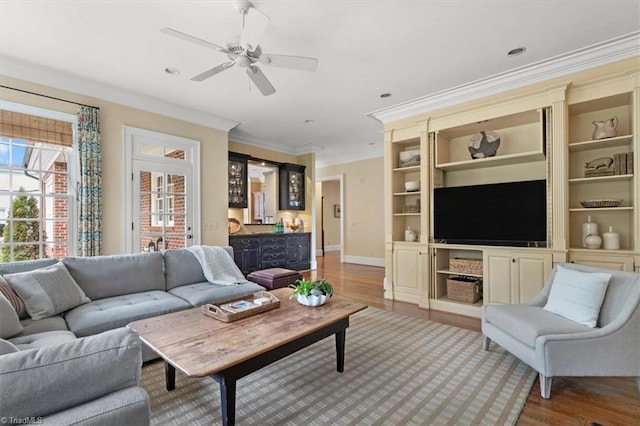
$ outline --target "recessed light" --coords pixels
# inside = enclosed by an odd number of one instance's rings
[[[314,123],[314,120],[310,119],[307,119],[303,121],[305,122],[303,123],[310,124]]]
[[[180,72],[181,71],[175,68],[169,67],[167,67],[164,69],[165,73],[172,75],[178,75]]]
[[[380,98],[385,98],[390,97],[393,95],[390,93],[382,93],[380,96]]]
[[[521,54],[525,52],[527,48],[523,47],[519,47],[511,50],[506,54],[509,56],[516,56]]]

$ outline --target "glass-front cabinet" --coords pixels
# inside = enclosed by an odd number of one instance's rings
[[[228,161],[228,190],[229,208],[247,208],[248,202],[248,196],[247,185],[248,179],[247,174],[248,160],[248,156],[231,152],[229,152]]]
[[[280,210],[305,210],[305,166],[295,164],[285,163],[280,166],[280,191],[279,198]]]

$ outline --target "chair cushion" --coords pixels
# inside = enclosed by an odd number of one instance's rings
[[[511,305],[489,305],[483,307],[483,315],[486,321],[493,324],[515,339],[528,346],[534,348],[538,337],[546,335],[585,332],[591,331],[591,328],[542,309],[541,307],[516,304]]]
[[[71,310],[65,314],[65,319],[70,330],[79,337],[91,335],[124,326],[133,321],[176,311],[192,307],[189,303],[182,299],[163,291],[150,291],[148,292],[136,293],[106,298],[94,301]]]
[[[75,281],[63,263],[59,262],[53,265],[31,271],[4,275],[6,280],[25,303],[26,309],[32,319],[37,320],[49,317],[66,311],[91,300],[89,299]]]
[[[596,327],[600,310],[604,299],[608,283],[611,277],[611,273],[586,273],[558,266],[551,287],[547,303],[544,309],[589,327]]]
[[[236,297],[242,296],[265,290],[265,288],[257,284],[249,282],[232,286],[226,285],[220,285],[207,282],[181,286],[168,291],[170,293],[187,301],[193,306],[201,306],[210,303],[216,303]]]
[[[16,337],[9,339],[10,342],[16,346],[19,350],[23,350],[46,347],[49,346],[70,341],[76,340],[76,336],[70,331],[59,330],[55,331],[51,331]]]
[[[0,294],[0,338],[4,339],[18,334],[23,331],[23,327],[20,322],[18,315],[9,301],[3,294]]]
[[[23,331],[19,335],[14,337],[23,336],[50,331],[69,331],[64,318],[60,315],[50,317],[39,320],[25,319],[20,321],[23,327]]]

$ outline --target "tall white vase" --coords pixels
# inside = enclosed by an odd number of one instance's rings
[[[590,235],[597,235],[598,233],[598,224],[593,222],[591,222],[591,217],[589,214],[587,221],[587,222],[582,225],[582,247],[586,248],[587,246],[586,241],[586,237]]]

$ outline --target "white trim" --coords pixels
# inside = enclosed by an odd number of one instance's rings
[[[323,250],[321,249],[316,249],[316,257],[320,257],[323,256]],[[0,218],[1,220],[1,215]]]
[[[229,141],[241,143],[245,145],[251,146],[291,155],[302,155],[312,153],[316,153],[323,149],[312,144],[306,144],[298,146],[284,146],[276,144],[265,138],[251,134],[240,128],[236,127],[229,132]]]
[[[168,146],[179,147],[186,151],[188,160],[184,162],[184,166],[178,167],[190,167],[192,175],[192,194],[188,194],[191,203],[192,217],[192,245],[200,245],[201,237],[201,205],[200,200],[201,174],[200,170],[201,142],[187,138],[124,125],[123,130],[123,136],[124,176],[122,181],[124,197],[123,225],[123,253],[131,253],[133,249],[133,239],[131,233],[131,224],[134,220],[133,201],[133,195],[134,191],[132,181],[134,166],[134,161],[146,162],[150,164],[162,162],[168,167],[179,166],[174,159],[163,160],[157,157],[153,160],[143,155],[137,156],[134,149],[135,145],[134,136],[146,138],[150,141],[154,139]]]
[[[0,63],[2,63],[2,75],[18,79],[52,87],[126,106],[178,119],[195,124],[227,132],[239,124],[239,122],[174,103],[168,102],[154,97],[141,94],[134,91],[100,83],[82,76],[74,75],[38,65],[5,55],[0,55]]]
[[[359,264],[371,266],[381,267],[385,267],[384,258],[365,257],[359,256],[344,256],[344,262],[347,263]]]
[[[442,108],[485,97],[563,76],[635,57],[640,56],[640,31],[636,31],[622,36],[521,67],[418,98],[386,108],[365,114],[383,123],[387,123]]]
[[[36,115],[40,117],[68,122],[73,124],[77,124],[77,116],[75,115],[58,111],[50,110],[32,106],[21,104],[3,100],[0,100],[0,109],[31,115]]]
[[[369,150],[356,153],[349,153],[340,152],[341,148],[337,147],[331,151],[335,152],[323,151],[323,155],[322,158],[316,161],[316,168],[349,163],[359,161],[383,157],[384,154],[382,142],[379,147]]]
[[[326,252],[339,251],[342,249],[342,246],[338,244],[339,245],[335,245],[325,246],[325,250]]]
[[[339,180],[341,213],[340,218],[340,246],[344,246],[344,219],[345,215],[344,190],[344,174],[337,174],[339,175],[324,176],[326,177],[316,178],[316,182],[332,181]],[[340,262],[344,264],[344,250],[340,250]]]

